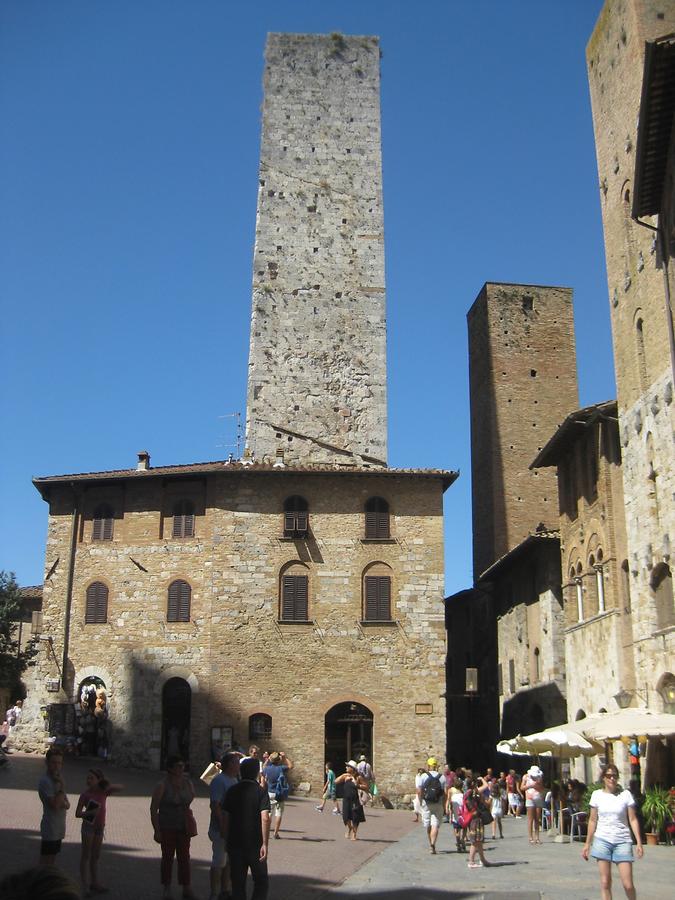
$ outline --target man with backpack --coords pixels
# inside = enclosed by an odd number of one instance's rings
[[[427,761],[427,771],[420,777],[420,785],[417,789],[418,797],[422,814],[422,821],[427,833],[430,847],[430,853],[436,854],[436,842],[441,821],[443,816],[445,793],[445,777],[439,772],[436,758],[430,757]]]
[[[284,809],[284,803],[288,796],[290,790],[286,774],[293,768],[293,761],[282,752],[276,751],[270,755],[268,762],[261,771],[266,782],[271,806],[271,817],[274,823],[273,836],[275,840],[281,838],[279,833]]]

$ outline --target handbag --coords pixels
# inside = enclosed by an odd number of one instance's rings
[[[493,823],[493,817],[491,813],[487,807],[481,804],[479,807],[479,814],[481,821],[484,826]]]
[[[185,832],[188,837],[194,837],[198,835],[197,824],[194,815],[191,809],[188,806],[185,811]]]

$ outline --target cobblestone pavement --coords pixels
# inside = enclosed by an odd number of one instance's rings
[[[503,840],[486,842],[486,854],[495,868],[467,870],[466,855],[456,854],[451,829],[443,825],[435,857],[429,853],[423,827],[414,825],[410,812],[369,809],[358,842],[345,842],[341,818],[314,810],[314,800],[292,798],[287,805],[281,840],[271,842],[269,867],[271,879],[270,900],[339,900],[366,895],[370,900],[479,900],[588,900],[600,896],[596,864],[582,862],[579,845],[545,843],[533,847],[527,843],[525,819],[505,821]],[[110,900],[142,900],[159,897],[159,847],[153,842],[149,819],[149,796],[160,775],[156,773],[107,768],[109,779],[125,784],[125,792],[110,799],[101,867],[101,880],[110,887]],[[5,873],[33,866],[38,858],[41,807],[35,787],[44,767],[41,758],[13,754],[8,769],[0,771],[0,872]],[[644,859],[635,863],[636,884],[640,900],[665,900],[673,895],[672,884],[675,874],[675,847],[647,848]],[[210,845],[207,835],[208,815],[207,789],[200,782],[194,807],[200,833],[192,842],[193,887],[198,897],[207,900]],[[60,862],[63,869],[76,876],[79,862],[79,824],[71,812]],[[64,775],[72,804],[82,791],[89,761],[66,759]],[[617,880],[614,897],[625,896]]]
[[[404,811],[366,810],[367,821],[361,828],[361,838],[356,842],[346,842],[341,817],[332,815],[328,806],[322,815],[314,809],[316,800],[291,798],[287,803],[280,840],[270,842],[269,870],[271,879],[270,900],[316,900],[356,871],[371,858],[414,828],[410,815]],[[153,787],[161,779],[159,773],[134,770],[122,770],[109,766],[105,771],[110,781],[125,784],[125,792],[109,798],[106,829],[100,868],[101,882],[110,887],[110,900],[143,900],[161,896],[159,881],[159,846],[154,843],[149,816],[149,800]],[[40,757],[17,754],[10,756],[10,765],[0,773],[0,872],[5,873],[33,866],[38,861],[41,807],[36,788],[45,765]],[[196,778],[197,797],[193,806],[200,833],[191,843],[193,889],[199,898],[207,898],[211,845],[208,839],[208,790]],[[77,877],[79,869],[80,823],[70,811],[59,865],[70,874]],[[64,764],[64,779],[72,808],[84,787],[86,772],[92,761],[67,758]]]

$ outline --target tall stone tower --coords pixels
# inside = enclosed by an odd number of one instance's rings
[[[386,465],[386,342],[379,80],[380,55],[378,38],[367,36],[270,34],[267,40],[254,266],[246,431],[247,450],[262,462],[282,455],[286,463]]]
[[[554,529],[558,521],[558,491],[554,472],[528,469],[530,464],[557,427],[578,404],[572,294],[569,288],[486,283],[468,313],[471,418],[473,547],[474,581],[495,561],[519,544],[540,522]]]
[[[644,216],[645,228],[632,219],[639,119],[649,114],[648,104],[642,104],[643,90],[656,87],[643,82],[646,43],[675,33],[675,3],[664,0],[607,0],[588,44],[586,54],[592,105],[604,235],[616,378],[628,549],[628,559],[624,561],[632,620],[636,675],[631,688],[646,686],[645,703],[659,709],[658,695],[667,673],[671,672],[675,644],[672,575],[672,543],[675,538],[675,473],[673,379],[673,358],[668,340],[673,317],[664,280],[664,264],[655,229],[657,217]],[[653,157],[637,162],[652,175],[659,169]],[[673,115],[665,124],[664,157]],[[667,79],[656,91],[673,90]]]

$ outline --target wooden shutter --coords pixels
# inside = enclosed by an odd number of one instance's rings
[[[185,581],[181,580],[176,580],[169,587],[168,596],[167,621],[172,622],[188,622],[190,619],[190,611],[191,589],[189,584]]]
[[[100,505],[94,512],[94,516],[92,532],[92,540],[112,540],[113,536],[113,524],[114,514],[112,508],[106,505]]]
[[[172,534],[173,538],[194,537],[194,506],[188,501],[182,501],[174,506],[173,515],[173,521]]]
[[[381,498],[373,498],[366,503],[365,520],[365,539],[380,540],[388,539],[390,535],[389,524],[389,508],[387,502]]]
[[[308,576],[296,575],[284,575],[282,581],[282,591],[281,620],[286,621],[308,621]]]
[[[365,576],[365,621],[389,621],[391,618],[391,580],[389,576]]]
[[[97,624],[106,623],[107,619],[108,589],[105,584],[98,582],[94,582],[87,588],[86,595],[85,623],[92,624]]]
[[[308,528],[308,513],[305,511],[298,511],[295,515],[295,531],[299,534],[303,534],[307,532]]]

